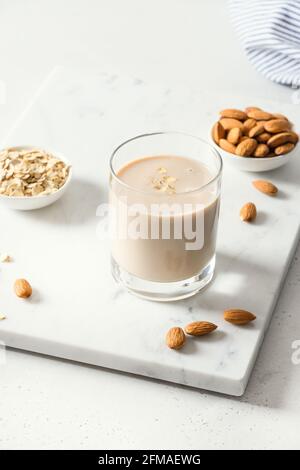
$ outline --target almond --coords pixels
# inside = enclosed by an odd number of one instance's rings
[[[250,138],[252,138],[258,136],[258,135],[263,133],[265,129],[263,125],[258,123],[258,124],[251,129],[249,130],[248,134]]]
[[[223,127],[220,122],[216,122],[214,126],[213,125],[212,134],[213,140],[218,144],[220,139],[223,139],[225,136],[225,131]]]
[[[267,112],[260,110],[253,109],[248,112],[247,113],[248,118],[252,118],[258,121],[267,120],[265,121],[272,119],[273,115]]]
[[[261,111],[261,108],[257,107],[249,107],[245,108],[246,115],[247,114],[252,111]]]
[[[244,325],[256,319],[256,316],[252,313],[248,311],[240,309],[229,309],[224,311],[224,319],[229,322],[236,325]]]
[[[189,323],[185,328],[185,332],[190,335],[195,336],[200,336],[208,334],[215,330],[218,326],[210,322],[204,321],[194,321],[196,322]]]
[[[247,119],[247,114],[243,111],[242,111],[235,109],[225,109],[221,111],[220,114],[222,118],[231,118],[243,121]]]
[[[295,145],[296,144],[291,143],[287,143],[285,144],[284,144],[275,148],[275,154],[278,155],[282,155],[287,153],[294,149]]]
[[[244,130],[247,132],[251,131],[249,130],[251,129],[257,125],[257,121],[254,119],[250,118],[248,119],[243,123],[244,127]]]
[[[269,152],[269,148],[266,144],[262,143],[260,143],[256,148],[255,153],[254,151],[254,156],[257,157],[263,157],[267,156]]]
[[[272,183],[266,180],[254,180],[252,183],[255,188],[260,191],[268,195],[273,196],[277,194],[278,190],[278,188]]]
[[[254,152],[257,146],[257,143],[255,139],[248,138],[240,142],[235,151],[236,155],[243,156],[248,156],[253,155]]]
[[[295,132],[289,131],[291,132],[285,132],[277,134],[273,136],[269,139],[267,143],[268,145],[269,146],[273,148],[289,142],[290,143],[296,144],[297,143],[299,138],[297,134]]]
[[[242,135],[241,129],[237,128],[233,128],[229,130],[227,137],[227,141],[235,145],[239,142],[240,138]]]
[[[248,202],[241,208],[240,213],[240,217],[242,221],[251,221],[255,219],[257,214],[257,212],[255,204],[251,202]]]
[[[279,119],[283,119],[287,121],[289,121],[287,117],[284,115],[280,113],[273,113],[273,115],[274,117]]]
[[[32,294],[32,288],[28,281],[24,279],[17,279],[14,284],[14,290],[16,295],[21,298],[27,298],[31,296]]]
[[[185,334],[182,328],[178,327],[172,327],[168,332],[166,336],[166,343],[169,348],[174,349],[180,349],[184,344],[186,339]]]
[[[235,153],[236,151],[236,147],[225,139],[220,139],[219,144],[220,147],[224,150],[230,153],[236,154]]]
[[[270,133],[277,133],[287,131],[291,130],[290,129],[290,125],[288,121],[283,119],[272,119],[272,120],[265,122],[264,127],[265,130]]]
[[[243,127],[243,123],[240,121],[236,119],[230,118],[223,118],[219,121],[225,130],[229,130],[236,127],[241,129],[242,131]]]
[[[266,143],[270,138],[271,136],[272,135],[266,132],[263,132],[263,133],[257,136],[257,140],[262,143]]]

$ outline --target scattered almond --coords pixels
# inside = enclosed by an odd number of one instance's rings
[[[6,316],[0,313],[0,321],[6,319]]]
[[[255,139],[248,138],[239,143],[235,151],[236,155],[243,156],[251,156],[254,152],[257,146],[257,143]]]
[[[257,212],[255,204],[251,202],[248,202],[241,208],[240,213],[240,217],[242,221],[251,221],[255,219],[257,215]]]
[[[243,121],[247,119],[247,114],[243,111],[235,109],[225,109],[220,112],[221,117],[224,118],[231,118],[236,119],[240,121]]]
[[[262,143],[260,143],[256,148],[255,153],[254,151],[254,156],[257,157],[264,157],[268,155],[269,153],[269,148],[266,144]]]
[[[236,325],[244,325],[256,319],[256,316],[252,313],[248,311],[240,309],[229,309],[224,311],[224,319],[229,322]]]
[[[277,155],[281,155],[285,154],[289,152],[295,148],[295,144],[291,143],[287,143],[285,144],[284,144],[275,148],[275,154]]]
[[[194,321],[196,322],[189,323],[185,328],[185,332],[190,335],[195,336],[200,336],[208,334],[215,330],[218,326],[210,322],[204,321]]]
[[[230,143],[235,145],[238,144],[239,141],[242,135],[241,129],[239,128],[233,128],[229,130],[227,137],[227,141]]]
[[[0,256],[0,261],[4,263],[5,262],[9,262],[11,261],[11,257],[6,253],[2,253]]]
[[[273,196],[277,194],[278,190],[278,188],[272,183],[268,181],[264,180],[254,180],[252,183],[255,188],[261,192],[262,192],[268,195]]]
[[[32,294],[32,288],[28,281],[24,279],[17,279],[14,284],[14,290],[16,295],[21,298],[27,298],[31,296]]]
[[[169,348],[178,350],[179,349],[184,345],[186,339],[185,334],[182,328],[178,327],[172,327],[168,332],[166,336],[166,343]]]

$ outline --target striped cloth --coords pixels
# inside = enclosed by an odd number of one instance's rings
[[[296,87],[300,86],[300,0],[229,0],[229,8],[232,21],[248,57],[250,61],[255,67],[260,72],[267,78],[277,83]]]

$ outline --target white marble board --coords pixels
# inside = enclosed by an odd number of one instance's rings
[[[165,129],[182,130],[205,137],[220,108],[231,106],[259,105],[271,110],[288,114],[294,122],[299,122],[299,111],[296,105],[256,101],[251,97],[226,96],[220,91],[178,89],[95,70],[56,68],[33,99],[32,104],[20,118],[3,145],[33,144],[62,152],[73,164],[74,180],[67,194],[51,207],[27,213],[9,211],[0,206],[1,224],[0,250],[10,253],[14,259],[12,263],[1,265],[1,311],[8,318],[0,323],[0,339],[9,346],[233,395],[243,394],[298,239],[300,206],[299,202],[300,156],[285,167],[263,176],[271,178],[281,189],[277,198],[270,198],[256,191],[250,184],[255,175],[235,171],[225,163],[221,215],[218,237],[217,273],[214,281],[206,291],[193,298],[175,303],[154,303],[136,298],[115,284],[110,275],[108,243],[99,240],[96,234],[97,224],[96,209],[98,204],[106,200],[109,158],[113,148],[127,138],[143,132]],[[164,344],[165,333],[170,327],[198,319],[216,322],[220,327],[212,335],[198,339],[190,339],[181,351],[171,351]],[[223,321],[222,310],[231,307],[245,308],[257,313],[257,322],[245,327],[236,327]],[[12,283],[16,277],[25,277],[31,281],[35,293],[29,301],[22,301],[12,294]],[[257,221],[250,225],[239,221],[239,207],[246,201],[254,201],[259,209]]]

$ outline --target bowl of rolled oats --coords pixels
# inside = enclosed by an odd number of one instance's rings
[[[65,192],[71,180],[72,173],[72,169],[69,163],[60,155],[56,153],[51,153],[42,149],[30,146],[17,146],[7,148],[0,151],[0,203],[5,205],[9,208],[19,210],[33,210],[48,206],[58,200]]]

